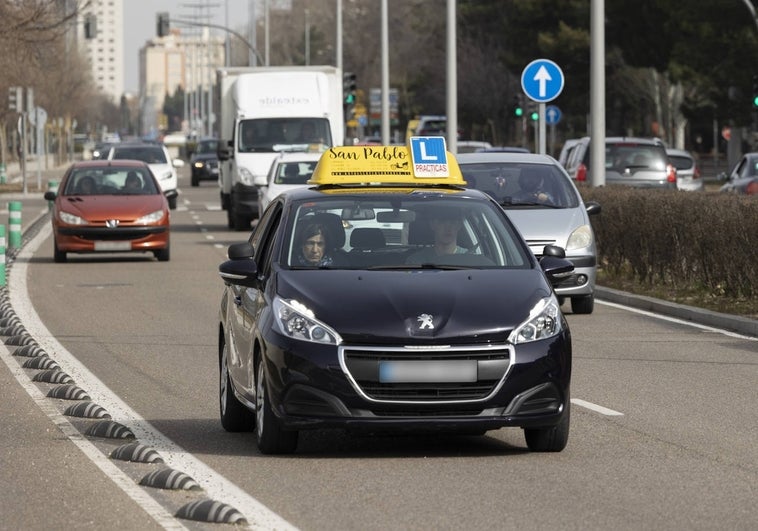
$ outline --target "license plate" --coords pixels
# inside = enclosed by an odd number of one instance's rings
[[[131,241],[94,241],[94,247],[96,251],[127,251],[131,250]]]
[[[403,360],[401,361],[384,361],[379,363],[379,378],[381,383],[440,383],[477,382],[477,360],[437,360],[433,361],[413,360]]]

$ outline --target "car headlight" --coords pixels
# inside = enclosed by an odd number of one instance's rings
[[[552,296],[541,299],[530,312],[528,319],[513,330],[509,337],[509,341],[514,344],[525,343],[550,338],[560,333],[563,328],[560,309],[556,296]]]
[[[278,329],[283,335],[300,340],[324,344],[339,344],[342,340],[338,333],[328,326],[316,319],[312,311],[302,304],[294,300],[286,301],[276,296],[273,302],[274,320]]]
[[[63,211],[59,211],[59,217],[61,221],[67,224],[74,225],[83,225],[87,224],[87,221],[80,217],[70,213]]]
[[[571,250],[589,247],[592,243],[593,239],[591,228],[587,225],[583,225],[572,232],[568,239],[566,250]]]
[[[242,184],[250,186],[254,186],[254,178],[251,172],[245,168],[238,168],[238,173],[239,179]]]
[[[203,168],[204,164],[202,161],[197,161],[194,163],[194,167],[199,169],[202,168]]]
[[[164,210],[158,210],[151,213],[141,217],[136,220],[135,223],[142,224],[152,224],[156,223],[162,219],[164,215]]]

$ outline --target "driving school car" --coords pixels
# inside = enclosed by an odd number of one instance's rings
[[[295,452],[300,430],[326,428],[403,431],[433,430],[482,434],[503,427],[522,427],[528,448],[534,451],[561,451],[568,442],[570,418],[571,336],[552,286],[574,269],[561,248],[547,245],[539,262],[499,205],[483,192],[468,189],[453,155],[447,152],[443,137],[414,137],[407,146],[348,146],[331,148],[323,154],[307,187],[273,198],[248,240],[228,247],[228,259],[218,267],[224,283],[219,315],[219,397],[221,424],[228,431],[255,430],[257,445],[263,453]],[[314,261],[303,252],[308,246],[321,245],[323,253]]]

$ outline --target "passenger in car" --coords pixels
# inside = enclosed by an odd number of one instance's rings
[[[90,176],[85,176],[80,178],[76,186],[75,192],[78,194],[87,195],[95,193],[96,186],[94,178]]]
[[[126,191],[134,193],[142,191],[142,182],[138,174],[134,171],[130,171],[127,175],[124,188]]]
[[[520,202],[536,202],[546,204],[555,204],[554,198],[547,188],[548,188],[545,177],[545,172],[550,170],[536,167],[523,168],[518,180],[521,191],[513,196],[513,200]]]
[[[328,234],[325,228],[320,224],[316,223],[312,223],[305,226],[299,238],[300,243],[297,258],[297,264],[303,266],[321,267],[332,265],[332,258],[327,254],[328,242]]]
[[[439,208],[433,210],[429,216],[429,224],[433,237],[433,246],[418,251],[410,255],[406,261],[408,263],[416,263],[435,262],[438,257],[446,255],[467,253],[469,250],[458,245],[458,233],[462,226],[462,216],[460,211],[456,208]]]

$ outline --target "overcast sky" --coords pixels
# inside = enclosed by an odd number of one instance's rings
[[[169,11],[170,17],[182,19],[191,19],[200,12],[199,5],[208,5],[213,16],[211,23],[225,26],[246,36],[247,29],[248,7],[252,0],[123,0],[124,18],[124,60],[125,68],[124,77],[125,91],[134,93],[138,91],[139,78],[138,67],[139,50],[148,41],[156,36],[156,17],[158,12]],[[220,30],[212,30],[212,34],[221,34]],[[226,20],[228,8],[228,25]],[[202,12],[208,12],[203,7]]]

